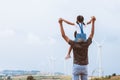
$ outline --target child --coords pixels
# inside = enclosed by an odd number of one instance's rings
[[[84,17],[82,16],[77,16],[77,21],[76,22],[79,26],[81,33],[79,35],[76,30],[74,33],[75,40],[76,42],[77,38],[82,38],[85,42],[86,38],[86,35],[83,30],[83,25],[84,25],[86,24],[82,21],[84,21]],[[72,49],[71,45],[69,48],[69,50],[66,57],[64,58],[67,59],[71,58],[70,53]],[[87,21],[87,25],[91,23],[91,19],[88,23]]]

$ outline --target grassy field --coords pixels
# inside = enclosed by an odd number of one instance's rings
[[[107,76],[106,77],[98,78],[94,78],[90,80],[120,80],[120,76]]]
[[[35,80],[71,80],[71,76],[33,76]],[[16,76],[18,77],[13,77],[12,80],[27,80],[27,76]]]
[[[72,80],[71,76],[33,76],[35,80]],[[107,77],[99,78],[94,78],[88,80],[120,80],[120,76],[105,76]],[[15,76],[17,77],[12,77],[12,80],[27,80],[27,77],[29,76]],[[3,78],[2,80],[4,80]],[[1,80],[1,79],[0,78],[0,80]]]

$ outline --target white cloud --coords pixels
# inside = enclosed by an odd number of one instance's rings
[[[27,36],[27,40],[25,41],[29,44],[40,44],[41,42],[40,41],[40,37],[32,33],[28,33]]]
[[[0,38],[6,38],[15,37],[15,31],[11,29],[2,29],[4,30],[0,30]]]
[[[54,45],[56,42],[56,40],[52,37],[48,37],[48,44],[50,45]]]
[[[56,42],[55,38],[51,37],[42,36],[42,37],[36,34],[32,33],[28,33],[27,36],[26,43],[32,45],[54,45]]]

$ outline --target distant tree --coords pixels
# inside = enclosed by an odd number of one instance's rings
[[[28,75],[27,80],[35,80],[33,76],[29,76]]]
[[[108,78],[109,80],[111,77],[111,75],[109,75]]]
[[[109,75],[104,78],[106,79],[110,79],[111,77],[111,75]]]
[[[116,73],[113,73],[112,76],[116,76]]]
[[[12,80],[11,76],[9,76],[8,75],[7,80]]]

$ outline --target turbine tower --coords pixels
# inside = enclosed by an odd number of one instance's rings
[[[71,63],[73,62],[70,60],[64,60],[64,74],[66,75],[70,75],[71,72],[69,72],[73,70],[71,70],[72,66]]]
[[[49,59],[49,69],[50,73],[49,71],[50,75],[53,75],[54,77],[55,73],[55,58],[52,56],[50,56]]]
[[[95,39],[94,41],[98,49],[98,69],[93,72],[98,72],[98,76],[99,78],[102,77],[103,72],[102,67],[102,45],[104,41],[104,40],[100,43],[98,43]]]

